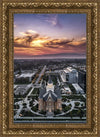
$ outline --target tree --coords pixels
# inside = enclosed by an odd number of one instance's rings
[[[73,113],[72,115],[72,111],[70,111],[70,116],[72,120]]]
[[[83,116],[83,112],[80,108],[77,113],[77,114],[81,119]]]

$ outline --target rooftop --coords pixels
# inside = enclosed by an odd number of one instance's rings
[[[68,68],[64,69],[64,72],[67,73],[73,72],[77,72],[77,70],[72,68],[73,67],[67,67]]]
[[[21,76],[20,74],[18,78],[24,77],[24,78],[28,77],[32,77],[35,73],[22,73]]]

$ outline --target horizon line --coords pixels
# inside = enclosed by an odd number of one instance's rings
[[[31,59],[36,60],[43,60],[41,59],[45,60],[52,59],[52,60],[57,59],[86,59],[86,57],[82,57],[84,58],[14,58],[14,61],[16,59],[20,59],[18,60],[23,59],[30,59],[33,60]]]

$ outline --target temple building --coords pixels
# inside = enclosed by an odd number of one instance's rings
[[[46,111],[46,116],[48,117],[52,117],[54,116],[54,112],[55,110],[59,110],[62,111],[62,105],[61,96],[61,92],[58,85],[54,86],[50,75],[49,74],[49,79],[46,87],[45,88],[43,87],[40,88],[39,99],[39,108],[38,106],[39,111],[44,110],[42,111]]]

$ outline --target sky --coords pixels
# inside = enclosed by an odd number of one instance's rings
[[[14,58],[17,59],[36,59],[63,58],[86,58],[86,14],[14,14]]]

